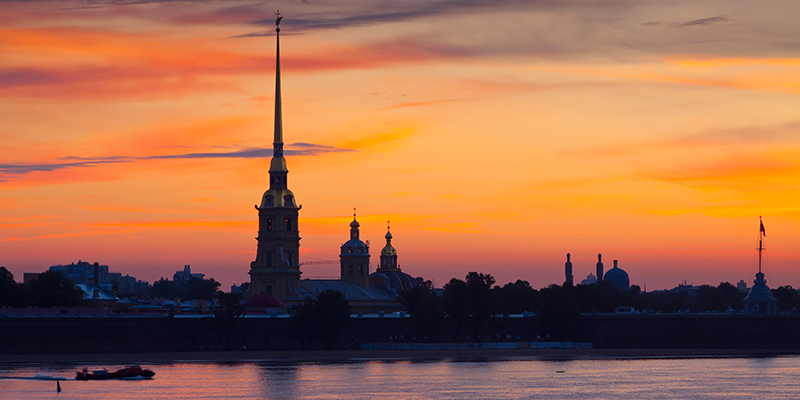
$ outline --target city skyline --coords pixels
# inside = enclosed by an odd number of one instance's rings
[[[282,44],[284,129],[293,189],[303,207],[299,219],[301,261],[335,259],[356,205],[363,238],[379,246],[390,218],[401,268],[409,274],[435,280],[438,287],[473,270],[495,275],[499,284],[523,278],[536,287],[562,282],[566,253],[571,253],[576,283],[593,271],[597,253],[619,261],[634,283],[652,289],[672,288],[685,279],[696,284],[753,280],[758,214],[763,214],[768,232],[765,270],[770,286],[800,285],[799,252],[792,244],[800,229],[796,204],[800,121],[797,116],[800,79],[792,19],[798,6],[787,2],[766,10],[746,2],[693,2],[674,9],[654,2],[502,2],[490,7],[468,2],[420,2],[374,6],[356,1],[336,5],[222,2],[210,4],[41,2],[7,4],[0,36],[0,105],[4,122],[0,184],[2,263],[17,276],[82,259],[151,281],[187,263],[227,285],[246,281],[259,219],[252,207],[266,190],[271,149],[274,59],[271,28],[276,7],[285,15]],[[302,266],[303,276],[336,275],[337,265]]]

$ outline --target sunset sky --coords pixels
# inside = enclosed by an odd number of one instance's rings
[[[284,119],[289,184],[302,208],[300,212],[301,261],[338,260],[339,245],[346,241],[355,206],[363,239],[370,241],[374,271],[389,219],[402,270],[441,285],[472,270],[493,274],[500,284],[523,278],[537,288],[564,281],[565,254],[571,252],[576,283],[592,272],[599,252],[609,270],[615,258],[635,283],[650,290],[674,287],[684,279],[693,284],[752,281],[757,259],[758,215],[763,215],[766,232],[765,272],[769,286],[800,285],[800,36],[798,1],[529,1],[168,1],[0,1],[0,262],[16,276],[82,260],[109,265],[111,270],[149,281],[170,276],[186,264],[224,284],[244,283],[256,250],[257,204],[267,188],[272,139],[276,8],[284,15],[281,37]],[[338,265],[301,266],[303,277],[338,276]]]

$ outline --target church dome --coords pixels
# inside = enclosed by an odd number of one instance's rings
[[[387,244],[381,251],[381,255],[384,256],[394,256],[397,254],[396,250],[392,245],[387,243]]]
[[[354,220],[350,223],[350,227],[352,228],[356,228],[360,227],[360,225],[354,217]]]
[[[609,282],[621,291],[628,291],[630,287],[630,282],[628,273],[622,269],[617,267],[617,262],[615,259],[614,264],[614,268],[606,272],[603,277],[603,280]]]
[[[387,293],[397,296],[400,292],[412,289],[418,286],[417,280],[408,274],[398,271],[390,271],[386,272],[376,272],[369,275],[369,282],[371,287],[376,287]]]

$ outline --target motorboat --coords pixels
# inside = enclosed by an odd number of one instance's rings
[[[89,372],[87,368],[84,368],[82,372],[77,372],[76,380],[101,380],[110,379],[133,378],[152,378],[155,374],[152,370],[144,369],[137,365],[132,366],[128,366],[113,372],[110,372],[105,369],[101,370],[97,370]]]

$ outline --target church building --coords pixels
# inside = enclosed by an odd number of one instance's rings
[[[359,225],[355,214],[350,226],[349,240],[340,247],[340,279],[301,279],[299,256],[300,241],[299,230],[299,212],[301,208],[288,185],[288,168],[283,153],[283,141],[280,66],[280,16],[276,21],[277,29],[275,112],[273,154],[269,171],[270,178],[269,189],[263,194],[260,204],[255,207],[258,211],[259,221],[256,256],[250,267],[250,288],[246,296],[264,295],[274,297],[287,306],[302,304],[307,296],[313,298],[325,290],[335,290],[344,294],[354,312],[378,313],[403,310],[398,298],[398,292],[417,286],[416,280],[401,272],[397,260],[397,254],[391,244],[391,233],[386,234],[387,244],[381,252],[381,263],[375,274],[370,274],[369,245],[360,239]]]

